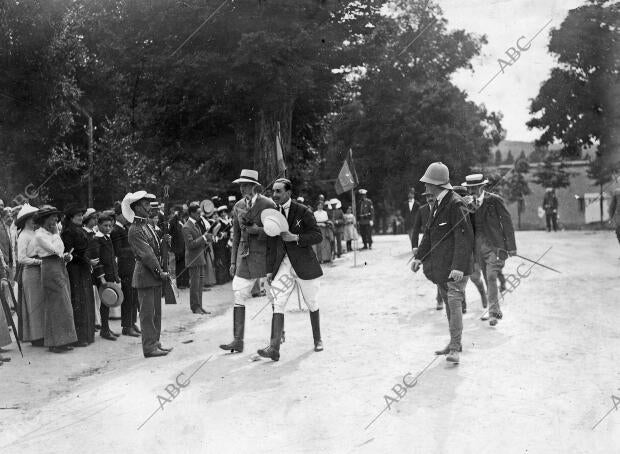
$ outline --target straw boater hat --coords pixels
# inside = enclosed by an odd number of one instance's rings
[[[123,199],[121,203],[121,210],[124,217],[129,223],[133,223],[135,217],[135,213],[131,206],[134,203],[139,201],[143,199],[147,199],[147,195],[148,195],[146,191],[141,190],[134,193],[127,193]]]
[[[239,178],[233,181],[233,183],[237,184],[238,183],[250,183],[259,184],[258,177],[258,172],[254,170],[246,169],[242,169],[241,173]]]
[[[124,295],[122,291],[121,285],[115,282],[105,282],[99,286],[99,294],[102,304],[108,307],[116,307],[120,306],[124,299]]]
[[[90,218],[97,214],[96,210],[92,208],[88,208],[85,212],[83,216],[83,222],[85,222]]]
[[[289,230],[289,228],[287,220],[281,212],[275,209],[268,208],[261,211],[261,222],[263,225],[264,230],[267,235],[272,237],[277,236],[281,233]]]
[[[336,209],[340,209],[342,205],[339,199],[335,198],[334,198],[329,201],[329,202],[332,207]]]
[[[25,225],[26,220],[35,216],[39,209],[33,206],[26,202],[22,207],[17,216],[15,223],[18,229],[23,229]]]
[[[34,216],[35,222],[39,222],[52,215],[58,215],[62,214],[62,212],[54,207],[50,205],[43,205]]]
[[[367,190],[365,189],[360,189],[359,188],[358,193],[363,195],[367,194]]]
[[[215,206],[212,200],[206,199],[205,199],[200,203],[200,207],[202,210],[204,215],[208,217],[212,215],[215,211]]]
[[[464,187],[472,187],[484,185],[488,184],[489,180],[484,178],[482,174],[471,174],[466,176],[466,181],[461,185]]]
[[[430,184],[441,187],[445,189],[452,189],[449,179],[449,171],[446,165],[440,162],[435,162],[430,164],[422,178],[420,180],[421,182]]]
[[[220,213],[224,211],[228,211],[228,207],[225,205],[223,205],[219,207],[218,206],[217,211]]]

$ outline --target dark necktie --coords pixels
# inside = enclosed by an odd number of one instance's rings
[[[436,200],[433,206],[432,214],[433,218],[435,217],[438,207],[439,202],[437,201]]]

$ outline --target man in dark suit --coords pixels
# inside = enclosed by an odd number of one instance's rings
[[[545,212],[547,232],[551,231],[552,225],[554,232],[557,232],[558,225],[557,223],[558,201],[553,188],[546,188],[546,192],[543,201],[543,208]]]
[[[182,221],[182,208],[176,205],[173,209],[173,215],[170,221],[170,225],[169,232],[171,236],[171,249],[175,256],[175,266],[176,284],[178,289],[184,289],[189,287],[189,276],[188,271],[185,271],[185,242],[182,229],[184,225]]]
[[[488,312],[490,325],[494,327],[502,316],[499,303],[499,293],[497,283],[498,275],[501,271],[507,257],[516,254],[516,244],[512,220],[503,200],[500,196],[483,190],[487,183],[482,174],[467,175],[465,184],[471,198],[469,201],[474,209],[473,224],[475,235],[475,247],[477,259],[487,283],[489,311]]]
[[[188,208],[189,218],[182,228],[185,242],[185,262],[186,266],[189,270],[190,292],[190,308],[194,314],[206,314],[209,313],[202,308],[202,296],[204,279],[206,274],[206,260],[204,252],[206,247],[212,240],[212,235],[200,229],[201,215],[199,204],[194,202]]]
[[[322,242],[322,235],[312,211],[291,199],[292,185],[288,179],[283,178],[275,181],[273,188],[273,200],[277,203],[280,210],[287,219],[289,230],[267,240],[267,281],[271,286],[270,293],[274,308],[272,319],[270,343],[268,347],[258,350],[258,355],[278,361],[280,356],[279,350],[284,320],[284,311],[290,295],[297,284],[309,310],[314,342],[314,351],[323,351],[320,329],[319,308],[317,296],[320,285],[319,278],[323,275],[321,267],[311,246]]]
[[[161,263],[161,245],[154,230],[148,226],[148,218],[150,211],[150,201],[145,191],[139,191],[135,193],[128,193],[123,200],[122,208],[124,217],[129,221],[133,222],[129,229],[128,240],[136,260],[133,276],[132,285],[137,290],[140,307],[140,319],[142,331],[142,339],[143,353],[145,357],[155,357],[167,355],[172,349],[162,347],[160,342],[162,282],[170,277],[163,269]]]
[[[372,228],[374,224],[374,207],[372,201],[367,196],[367,189],[359,189],[360,198],[358,214],[358,221],[363,244],[362,250],[367,249],[372,249]]]
[[[459,363],[459,353],[462,349],[461,339],[462,333],[462,304],[467,280],[473,269],[473,232],[463,199],[453,192],[449,180],[449,170],[443,163],[435,162],[430,165],[421,180],[426,184],[426,191],[432,193],[436,199],[419,248],[415,254],[412,271],[417,272],[421,264],[424,263],[424,274],[439,287],[446,305],[446,313],[449,321],[450,343],[445,349],[436,351],[436,354],[447,354],[446,360],[453,363]]]
[[[118,272],[121,279],[121,285],[124,297],[121,307],[121,318],[122,334],[133,337],[139,337],[141,332],[137,325],[138,301],[137,292],[132,286],[132,282],[135,263],[135,258],[128,241],[128,230],[130,223],[126,220],[121,211],[121,204],[119,203],[114,206],[116,217],[116,222],[110,235],[114,248],[117,259],[118,267]]]
[[[416,248],[418,244],[418,239],[416,236],[414,239],[414,231],[417,214],[420,208],[420,203],[415,200],[415,187],[410,187],[408,195],[408,200],[403,204],[402,211],[404,218],[405,230],[409,237],[411,242],[412,248]]]

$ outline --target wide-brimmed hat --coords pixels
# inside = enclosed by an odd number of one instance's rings
[[[472,187],[479,186],[487,184],[490,180],[484,178],[482,174],[471,174],[466,176],[466,181],[460,186],[467,187]]]
[[[250,183],[259,184],[258,177],[258,172],[254,170],[248,169],[242,169],[241,173],[239,178],[233,181],[233,183],[243,183],[245,182]]]
[[[88,210],[84,207],[82,207],[75,203],[70,203],[72,204],[67,205],[64,210],[64,214],[69,218],[71,218],[77,214],[82,213],[82,214],[86,212]]]
[[[18,229],[22,229],[24,226],[27,219],[34,217],[39,210],[37,207],[32,206],[26,202],[21,208],[17,216],[15,223]]]
[[[299,197],[296,198],[296,201],[302,203],[306,202],[305,201],[304,197],[299,196]]]
[[[127,193],[123,199],[121,203],[121,211],[124,217],[129,223],[133,223],[135,217],[135,213],[131,206],[134,203],[143,199],[147,199],[147,192],[142,190],[134,193]]]
[[[210,216],[216,211],[215,206],[212,200],[206,199],[205,199],[201,202],[200,203],[200,207],[203,212],[205,216]]]
[[[441,187],[445,189],[452,189],[449,179],[449,172],[448,167],[444,164],[440,162],[435,162],[430,164],[422,178],[420,180],[421,182],[430,184]]]
[[[277,236],[281,233],[289,230],[289,228],[287,220],[281,212],[275,209],[268,208],[261,211],[261,222],[263,225],[264,230],[267,235],[272,237]]]
[[[36,223],[52,215],[61,215],[62,213],[61,211],[50,205],[42,205],[44,206],[40,207],[34,218]]]
[[[367,194],[368,191],[365,189],[360,189],[359,188],[358,193],[363,195]]]
[[[98,288],[101,303],[108,307],[116,307],[120,306],[124,299],[124,295],[120,284],[115,282],[106,282],[102,284]]]
[[[342,204],[339,199],[335,198],[334,198],[329,201],[329,203],[336,209],[340,209],[342,206]]]
[[[225,205],[223,205],[217,208],[218,213],[219,212],[227,211],[230,209]]]

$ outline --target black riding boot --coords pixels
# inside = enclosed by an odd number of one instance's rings
[[[235,306],[233,310],[233,328],[234,340],[228,344],[223,344],[219,347],[224,350],[230,350],[232,354],[235,351],[239,352],[243,352],[244,344],[244,340],[245,310],[245,306]]]
[[[279,351],[282,334],[284,319],[284,314],[278,313],[274,313],[272,316],[271,337],[269,346],[263,349],[259,349],[257,352],[261,357],[270,358],[274,361],[278,361],[280,357]]]
[[[315,352],[323,351],[323,347],[320,330],[320,324],[319,311],[318,308],[315,312],[310,312],[310,317],[312,329],[315,348],[314,349]]]

